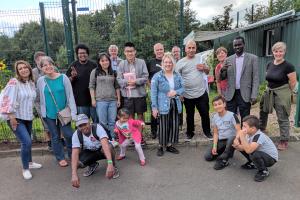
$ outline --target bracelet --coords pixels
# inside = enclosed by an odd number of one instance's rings
[[[113,164],[112,160],[107,160],[107,164]]]
[[[217,148],[217,144],[213,144],[213,148]]]

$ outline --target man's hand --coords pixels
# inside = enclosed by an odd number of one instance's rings
[[[73,188],[74,187],[79,188],[80,186],[80,181],[77,174],[73,174],[72,176],[72,180],[71,180]]]
[[[250,103],[251,101],[251,105],[253,105],[257,103],[257,99],[255,98],[251,98]]]
[[[205,67],[206,68],[205,64],[197,64],[196,67],[199,71],[204,71]]]
[[[76,70],[74,66],[72,66],[71,69],[71,78],[73,79],[77,77],[77,75],[78,75]]]
[[[212,155],[218,155],[217,150],[217,148],[212,148]]]
[[[113,177],[115,170],[113,164],[108,164],[107,167],[106,172],[106,176],[109,180],[110,179]]]
[[[157,109],[153,109],[152,112],[153,117],[156,119],[158,115],[158,110]]]
[[[175,94],[177,94],[175,90],[170,90],[167,95],[169,97],[173,97],[177,95]]]

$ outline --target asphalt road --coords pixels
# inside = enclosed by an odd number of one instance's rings
[[[117,163],[120,170],[120,178],[113,180],[109,180],[104,177],[105,173],[105,162],[101,161],[100,166],[94,175],[88,178],[82,177],[82,168],[80,171],[81,187],[78,189],[71,187],[70,178],[70,167],[66,168],[61,168],[57,166],[53,156],[48,155],[33,158],[43,164],[43,169],[32,171],[34,177],[32,180],[26,181],[22,178],[19,158],[6,158],[0,159],[0,199],[7,200],[70,200],[86,200],[115,200],[119,199],[124,200],[130,200],[134,199],[141,200],[188,200],[192,199],[199,200],[220,200],[224,199],[229,200],[250,200],[254,199],[267,200],[273,199],[284,200],[295,200],[300,198],[300,143],[291,143],[288,151],[280,153],[280,160],[270,170],[270,177],[264,182],[258,183],[253,181],[254,171],[247,171],[240,169],[240,165],[244,163],[245,159],[236,151],[234,158],[230,162],[230,166],[221,171],[216,171],[212,168],[214,163],[204,162],[203,155],[206,146],[194,147],[183,147],[179,148],[181,152],[178,156],[167,153],[162,158],[156,157],[156,149],[149,149],[144,151],[149,163],[144,167],[139,166],[136,152],[132,150],[128,151],[127,158]]]

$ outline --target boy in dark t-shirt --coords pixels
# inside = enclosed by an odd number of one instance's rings
[[[236,135],[236,132],[240,130],[240,123],[238,118],[235,114],[231,112],[226,110],[226,105],[225,101],[222,96],[218,96],[213,99],[213,106],[216,112],[213,116],[211,121],[213,130],[213,145],[209,147],[205,155],[205,160],[210,161],[217,159],[213,169],[220,170],[228,166],[228,162],[229,158],[233,156],[234,149],[232,145]]]
[[[245,156],[248,161],[244,165],[240,166],[244,169],[256,169],[258,170],[254,178],[255,181],[260,182],[265,180],[269,176],[269,172],[267,167],[273,166],[278,160],[278,152],[275,145],[269,137],[259,130],[259,121],[257,117],[253,115],[249,115],[243,119],[243,127],[241,131],[239,131],[235,140],[233,146],[238,150]]]

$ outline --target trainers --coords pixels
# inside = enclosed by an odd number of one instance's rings
[[[25,180],[28,180],[32,178],[32,176],[31,172],[27,169],[22,171],[24,172],[22,173]]]
[[[115,169],[114,174],[112,178],[115,179],[119,177],[120,176],[119,171],[117,167],[115,167]]]
[[[187,133],[186,132],[186,137],[185,141],[191,141],[194,136],[194,133],[193,132],[189,134]]]
[[[249,170],[256,169],[256,166],[252,163],[254,162],[249,162],[248,160],[248,162],[242,165],[241,166],[242,170],[243,169]]]
[[[226,160],[217,160],[214,166],[214,169],[217,170],[221,170],[225,168],[225,167],[229,165],[229,162]]]
[[[141,166],[145,166],[146,165],[146,161],[145,160],[141,160],[140,163]]]
[[[262,171],[258,171],[256,174],[254,178],[255,181],[260,182],[264,181],[269,175],[269,173],[268,169],[266,169]]]
[[[29,164],[29,169],[38,169],[42,168],[42,165],[34,162],[33,162]]]
[[[157,156],[161,157],[162,155],[163,157],[164,152],[163,147],[159,147],[157,151]]]
[[[277,149],[281,151],[287,150],[288,146],[288,142],[286,141],[279,141],[277,145]]]
[[[176,148],[172,146],[168,146],[167,148],[166,146],[166,151],[171,152],[169,153],[179,154],[179,152]]]
[[[96,163],[90,166],[89,165],[87,169],[83,174],[83,176],[86,177],[90,176],[94,173],[97,168],[98,168],[99,164],[97,161]]]

